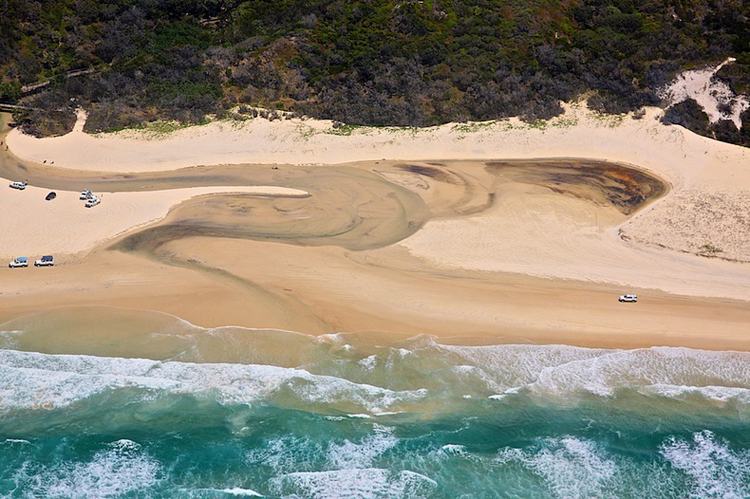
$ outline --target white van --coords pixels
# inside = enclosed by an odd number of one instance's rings
[[[637,302],[637,295],[635,294],[624,294],[626,295],[621,295],[619,298],[619,302]]]

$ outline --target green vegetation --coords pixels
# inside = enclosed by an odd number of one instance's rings
[[[154,121],[146,123],[128,127],[113,128],[102,132],[103,133],[113,133],[128,130],[136,130],[155,136],[167,135],[178,130],[202,124],[208,123],[208,121],[201,123],[190,123],[174,121]]]
[[[703,255],[715,256],[719,253],[723,252],[723,250],[715,246],[710,243],[706,243],[699,248],[699,253]]]
[[[474,123],[466,123],[453,125],[452,129],[457,132],[466,133],[473,133],[475,132],[491,130],[497,123],[494,119],[493,121]]]
[[[750,4],[741,0],[398,0],[219,0],[150,2],[139,0],[5,0],[0,5],[0,97],[3,102],[22,102],[34,107],[66,111],[80,105],[89,111],[88,131],[103,131],[155,121],[202,122],[208,114],[223,116],[232,106],[247,105],[289,111],[354,125],[418,127],[450,122],[489,121],[519,115],[534,126],[556,126],[549,120],[562,112],[558,101],[571,101],[584,94],[590,95],[589,104],[602,113],[617,114],[660,103],[655,91],[681,69],[734,56],[738,62],[726,66],[720,74],[738,91],[747,91],[750,71]],[[31,112],[22,117],[25,129],[41,135],[60,128],[45,112]],[[748,136],[722,121],[717,125],[694,128],[701,133],[744,144]],[[51,77],[50,86],[22,98],[21,87]],[[65,77],[71,70],[102,68],[93,74]],[[700,120],[682,119],[688,128]],[[351,134],[351,129],[341,128],[332,133]]]
[[[352,125],[337,123],[335,123],[333,127],[324,131],[324,133],[331,135],[350,136],[354,131],[363,128],[359,125]]]

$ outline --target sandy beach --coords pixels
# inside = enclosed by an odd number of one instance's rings
[[[0,258],[11,259],[21,255],[61,254],[68,258],[84,254],[100,244],[121,234],[164,218],[172,207],[194,197],[225,193],[238,193],[260,196],[307,196],[304,191],[278,187],[214,187],[179,189],[147,192],[126,192],[96,193],[102,196],[102,203],[94,208],[85,208],[78,192],[56,191],[57,197],[51,201],[43,201],[49,190],[30,186],[23,191],[11,191],[4,193],[2,206],[3,212],[3,223],[0,229]]]
[[[750,351],[747,333],[750,317],[750,156],[745,148],[713,141],[656,121],[659,110],[650,108],[644,118],[598,116],[579,106],[568,106],[565,116],[533,126],[516,121],[449,125],[423,130],[356,128],[334,133],[331,123],[300,120],[217,122],[161,134],[136,130],[90,137],[82,132],[82,122],[67,136],[39,140],[11,131],[0,164],[0,174],[9,180],[29,179],[25,192],[9,191],[0,197],[4,220],[0,233],[0,255],[58,253],[64,265],[46,269],[0,269],[0,322],[54,307],[90,305],[166,312],[207,328],[230,325],[287,330],[316,335],[347,332],[382,341],[428,333],[454,343],[548,343],[625,348],[658,345]],[[76,196],[83,186],[106,193],[102,205],[87,211]],[[639,304],[618,304],[618,294],[638,291]],[[48,190],[58,190],[56,201],[43,201]]]

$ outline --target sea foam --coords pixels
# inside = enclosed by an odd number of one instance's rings
[[[262,365],[224,364],[196,364],[177,362],[163,362],[140,359],[107,358],[77,355],[52,355],[4,350],[0,350],[0,402],[0,412],[23,409],[51,409],[69,406],[78,401],[103,393],[126,388],[141,388],[141,397],[155,397],[168,394],[189,394],[193,396],[208,397],[226,405],[251,404],[261,401],[334,407],[369,412],[381,412],[392,408],[401,402],[420,398],[425,394],[420,391],[399,392],[329,376],[313,375],[305,370]]]
[[[542,444],[541,448],[533,450],[527,449],[507,448],[499,450],[496,462],[501,465],[516,461],[522,464],[543,479],[552,494],[556,497],[581,498],[594,497],[612,497],[611,491],[618,468],[614,461],[604,454],[594,442],[571,437],[546,439]]]
[[[62,462],[50,468],[39,468],[32,464],[25,466],[15,477],[19,487],[29,497],[68,498],[92,498],[115,497],[149,490],[158,483],[161,465],[141,449],[141,445],[129,440],[121,440],[110,444],[108,449],[98,452],[89,461],[77,462]]]
[[[750,497],[750,450],[731,450],[727,443],[717,438],[711,431],[702,431],[692,435],[692,441],[685,439],[671,437],[661,447],[660,452],[674,467],[680,469],[692,479],[693,486],[689,496],[695,498],[709,498],[737,499]]]
[[[544,346],[518,345],[503,345],[478,347],[439,346],[434,347],[447,354],[458,356],[462,364],[473,365],[484,372],[483,378],[496,399],[524,388],[533,394],[546,398],[568,399],[573,395],[585,393],[603,397],[612,397],[617,389],[629,388],[646,394],[681,397],[688,391],[702,394],[706,399],[720,401],[733,399],[746,404],[750,396],[750,352],[719,352],[670,347],[658,347],[628,350],[614,350],[592,349],[555,345]],[[472,371],[465,369],[462,374],[470,375]]]

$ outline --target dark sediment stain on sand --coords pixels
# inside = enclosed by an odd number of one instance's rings
[[[669,189],[668,184],[656,176],[635,168],[613,163],[586,161],[550,161],[528,162],[494,161],[486,163],[486,168],[502,181],[511,181],[543,186],[555,192],[587,199],[603,206],[610,205],[626,215],[630,215],[650,202],[664,195]]]
[[[204,176],[197,167],[189,175],[191,179],[222,179],[239,183],[252,179],[254,184],[282,185],[308,191],[311,195],[305,198],[267,198],[245,195],[216,195],[189,200],[174,208],[162,223],[125,237],[112,247],[124,251],[155,254],[158,248],[171,241],[191,237],[217,237],[279,242],[304,246],[337,246],[356,251],[374,249],[392,245],[414,233],[437,214],[419,195],[365,169],[353,167],[289,167],[280,172],[263,167],[226,167],[211,167],[212,173]],[[539,185],[565,195],[571,195],[605,206],[612,206],[627,216],[667,192],[669,186],[657,177],[633,168],[610,163],[578,161],[496,162],[469,162],[441,167],[399,163],[377,167],[429,178],[433,189],[443,189],[441,216],[463,216],[482,212],[492,206],[504,183],[511,182]]]
[[[130,251],[149,251],[172,240],[200,236],[237,238],[281,242],[305,246],[335,245],[352,250],[363,250],[377,248],[393,244],[416,232],[429,219],[429,212],[423,200],[411,191],[395,185],[366,170],[312,169],[304,179],[297,179],[293,185],[310,193],[308,197],[266,197],[226,194],[196,198],[187,201],[174,208],[162,223],[126,237],[115,244],[115,248]]]
[[[440,182],[457,185],[463,184],[460,179],[454,172],[449,170],[428,166],[412,164],[399,164],[394,167],[404,171],[415,174],[425,176]]]

